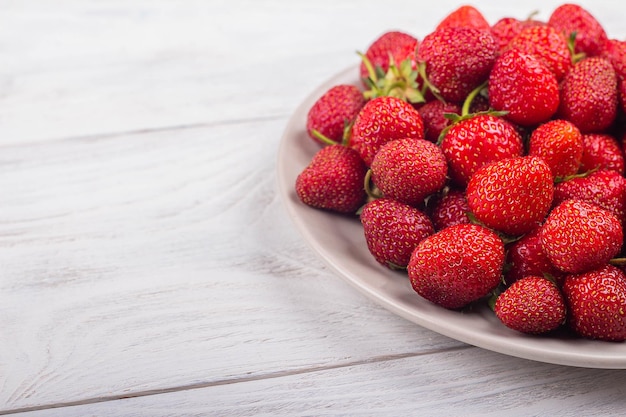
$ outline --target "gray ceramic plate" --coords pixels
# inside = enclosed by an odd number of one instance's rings
[[[277,173],[280,194],[294,223],[304,238],[314,250],[336,273],[374,301],[391,311],[419,325],[457,340],[486,349],[513,356],[550,363],[584,367],[626,369],[626,344],[595,341],[558,336],[546,337],[529,336],[510,330],[503,326],[487,307],[465,313],[450,311],[435,305],[420,297],[413,291],[405,274],[388,270],[377,263],[367,249],[359,219],[336,215],[311,208],[300,203],[294,191],[295,179],[319,148],[306,134],[305,128],[308,109],[331,86],[342,83],[358,84],[358,72],[355,66],[338,74],[316,89],[297,109],[287,124],[279,151]]]

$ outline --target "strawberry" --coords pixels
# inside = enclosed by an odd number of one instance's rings
[[[616,72],[621,79],[624,79],[626,76],[626,41],[619,40],[615,39],[606,39],[608,40],[604,43],[602,51],[600,55],[603,58],[608,60],[613,66]]]
[[[369,251],[379,263],[393,269],[406,267],[413,251],[420,241],[434,233],[433,225],[428,216],[418,209],[389,198],[380,198],[367,203],[363,208],[360,217]]]
[[[625,171],[625,158],[619,143],[614,137],[607,134],[583,134],[583,154],[581,160],[581,165],[579,171],[582,173],[597,169],[603,170],[604,169],[613,170],[623,175]]]
[[[554,177],[563,177],[572,175],[577,173],[581,164],[583,153],[583,136],[575,125],[568,121],[564,120],[552,120],[541,125],[532,131],[529,141],[529,147],[528,154],[541,157],[547,163],[551,170]]]
[[[569,70],[572,65],[572,58],[566,37],[551,26],[544,25],[542,26],[534,26],[525,28],[516,36],[511,40],[506,49],[517,49],[524,53],[529,54],[534,56],[554,73],[559,82]]]
[[[606,265],[588,272],[566,276],[563,288],[563,292],[568,309],[568,325],[579,335],[586,338],[617,342],[626,340],[626,286],[626,275],[619,269],[611,265]]]
[[[447,28],[459,27],[470,28],[489,31],[490,29],[490,25],[480,11],[471,5],[464,5],[451,12],[437,25],[436,30]]]
[[[452,125],[443,138],[441,145],[442,150],[449,165],[449,173],[451,178],[457,185],[464,187],[477,169],[488,163],[510,157],[521,156],[523,151],[522,139],[515,127],[504,119],[492,115],[481,114],[463,119]]]
[[[452,122],[447,118],[443,115],[447,113],[461,114],[461,107],[454,103],[445,103],[439,100],[431,100],[417,109],[423,119],[425,134],[425,139],[435,143],[437,142],[442,131]]]
[[[416,38],[409,34],[398,31],[390,31],[384,33],[374,40],[374,42],[369,46],[364,54],[374,68],[379,67],[385,74],[389,69],[390,63],[394,62],[398,67],[402,61],[409,59],[412,63],[412,67],[416,67],[415,55],[419,42]],[[369,75],[368,70],[364,62],[361,62],[359,70],[362,79],[367,79]]]
[[[366,102],[362,92],[356,86],[343,84],[334,86],[325,92],[313,105],[308,112],[306,128],[308,134],[312,139],[321,144],[327,144],[331,142],[337,143],[341,143],[344,136],[344,130],[354,119]]]
[[[509,49],[502,53],[497,59],[489,76],[489,99],[491,106],[496,110],[509,112],[505,117],[515,123],[526,126],[532,126],[549,120],[558,111],[559,101],[559,88],[557,79],[552,71],[533,55],[526,54],[517,49]]]
[[[297,195],[304,204],[317,208],[344,213],[355,213],[364,204],[366,195],[363,186],[367,168],[357,152],[350,148],[340,145],[332,145],[320,149],[313,157],[310,163],[297,177],[295,187]]]
[[[349,145],[357,151],[366,164],[370,166],[376,154],[382,145],[392,140],[404,138],[424,139],[424,129],[423,122],[419,113],[412,105],[398,98],[386,96],[372,99],[363,107],[357,116],[352,127]]]
[[[610,62],[602,58],[597,57],[585,59],[576,63],[570,71],[564,78],[561,89],[561,101],[559,111],[559,116],[574,123],[582,133],[599,133],[610,127],[616,117],[618,101],[617,92],[617,77],[614,69]]]
[[[505,326],[517,331],[530,334],[543,334],[557,329],[565,322],[566,314],[566,308],[564,298],[559,289],[552,281],[540,276],[527,276],[508,287],[496,300],[494,308],[495,314]]]
[[[372,180],[385,197],[391,198],[409,205],[416,206],[421,205],[426,197],[440,190],[446,182],[447,164],[444,156],[439,147],[433,143],[423,139],[416,139],[406,138],[392,141],[383,145],[375,156],[371,166]]]
[[[526,156],[501,160],[482,167],[472,176],[467,187],[466,196],[470,208],[477,220],[489,227],[510,235],[519,235],[530,231],[543,221],[551,206],[554,191],[552,174],[549,166],[539,157]]]
[[[544,251],[541,243],[540,226],[523,235],[520,239],[513,242],[507,247],[507,256],[506,261],[508,267],[505,274],[505,282],[509,285],[527,276],[543,276],[547,274],[559,280],[562,275],[551,263]]]
[[[599,55],[607,38],[606,32],[602,26],[591,13],[579,5],[573,4],[564,4],[554,9],[547,23],[569,38],[575,33],[575,52],[579,53],[583,53],[589,57]]]
[[[554,208],[548,216],[540,231],[542,247],[553,265],[563,272],[572,273],[580,273],[594,269],[603,265],[620,252],[623,240],[623,231],[620,221],[613,213],[594,204],[580,200],[573,199],[562,202]]]
[[[613,39],[609,39],[605,43],[601,56],[611,62],[616,72],[618,79],[618,87],[620,107],[622,111],[626,113],[626,41],[622,41]]]
[[[608,170],[600,170],[592,173],[585,177],[579,178],[573,178],[555,185],[554,201],[553,206],[570,199],[576,199],[586,201],[597,205],[613,213],[623,224],[626,220],[626,178],[614,171]]]
[[[504,248],[502,240],[492,231],[479,225],[471,224],[462,224],[446,228],[422,240],[413,251],[407,269],[413,289],[425,299],[449,309],[459,309],[487,295],[499,284],[504,260]]]
[[[454,189],[450,189],[439,195],[434,196],[429,202],[429,214],[437,231],[458,224],[465,224],[470,223],[470,219],[468,215],[470,211],[464,191]]]
[[[495,61],[497,52],[497,45],[489,31],[472,28],[447,27],[437,30],[426,36],[418,49],[417,58],[419,63],[423,62],[427,80],[446,101],[455,102],[462,102],[470,92],[487,80],[490,71]]]
[[[491,28],[491,34],[497,42],[499,46],[499,50],[502,51],[508,46],[509,42],[525,28],[537,26],[543,26],[546,24],[540,21],[531,19],[522,20],[512,17],[504,17],[497,21]]]

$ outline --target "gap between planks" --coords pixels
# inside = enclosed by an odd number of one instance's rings
[[[309,368],[271,372],[257,375],[232,377],[214,381],[189,384],[185,385],[140,391],[129,393],[78,400],[18,408],[6,410],[0,410],[0,415],[7,415],[61,408],[86,405],[134,398],[145,397],[208,388],[225,385],[271,379],[338,369],[397,360],[434,354],[451,352],[474,348],[469,344],[439,349],[431,349],[415,353],[405,353],[379,356],[374,358],[358,360],[330,365],[322,365]]]
[[[179,130],[185,130],[209,128],[215,127],[256,123],[280,120],[290,118],[289,114],[283,115],[278,114],[266,116],[208,122],[204,122],[148,128],[136,129],[126,131],[97,133],[47,139],[32,140],[21,143],[0,144],[0,148],[6,148],[37,145],[40,144],[55,143],[67,141],[89,141],[133,135],[138,135]]]

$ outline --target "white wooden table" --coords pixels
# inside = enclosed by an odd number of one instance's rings
[[[287,217],[276,186],[276,156],[282,133],[296,106],[325,79],[359,61],[354,51],[363,49],[384,30],[401,29],[423,38],[447,12],[463,3],[444,0],[425,6],[415,1],[380,1],[122,0],[0,0],[0,414],[35,416],[322,416],[351,415],[394,416],[498,415],[621,416],[626,408],[626,372],[558,366],[505,356],[455,341],[400,318],[360,295],[317,258]],[[492,23],[505,15],[523,18],[536,8],[545,19],[558,2],[550,0],[530,0],[514,6],[496,0],[475,2]],[[580,1],[602,21],[612,37],[626,39],[625,8],[619,1]]]

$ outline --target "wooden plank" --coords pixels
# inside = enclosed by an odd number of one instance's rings
[[[275,151],[285,120],[66,141],[6,147],[0,158],[1,209],[0,214],[0,290],[4,296],[0,308],[0,364],[0,409],[10,409],[180,386],[198,382],[223,381],[275,372],[350,362],[384,355],[447,348],[461,344],[409,323],[369,302],[324,267],[292,227],[276,194]],[[245,160],[246,169],[231,169]]]
[[[184,126],[260,117],[284,116],[291,113],[298,103],[323,80],[358,61],[355,50],[365,50],[374,39],[386,30],[399,29],[423,38],[447,12],[460,5],[457,1],[441,0],[436,8],[418,7],[410,0],[394,3],[394,7],[382,7],[375,1],[336,2],[331,0],[299,2],[279,1],[264,2],[261,8],[256,3],[242,0],[169,2],[165,0],[119,1],[95,1],[63,0],[48,4],[44,2],[4,2],[0,7],[0,35],[3,60],[0,66],[0,144],[7,144],[174,126]],[[533,10],[541,10],[540,17],[546,18],[558,2],[532,0],[520,5],[493,3],[482,6],[486,16],[492,22],[506,14],[524,18]],[[626,38],[620,16],[609,2],[583,1],[605,25],[613,37]]]
[[[205,1],[170,2],[165,0],[111,1],[58,0],[53,3],[10,1],[0,3],[0,233],[0,329],[0,410],[12,410],[203,386],[225,399],[214,403],[216,412],[247,401],[247,384],[259,386],[252,400],[274,395],[268,410],[276,405],[298,414],[315,393],[305,376],[321,376],[315,383],[321,390],[329,374],[336,388],[350,386],[356,378],[381,382],[383,387],[353,385],[347,400],[340,397],[338,410],[351,410],[353,402],[379,394],[391,408],[397,399],[396,372],[413,382],[422,371],[409,357],[429,358],[442,377],[428,379],[420,395],[460,409],[463,397],[441,396],[438,385],[466,376],[457,368],[477,369],[473,355],[455,361],[447,356],[454,348],[478,351],[411,324],[373,305],[329,272],[301,240],[286,219],[275,189],[274,167],[277,145],[288,114],[319,82],[356,61],[354,50],[363,48],[381,32],[393,27],[424,35],[456,2],[442,0],[436,8],[421,9],[408,0],[396,3],[398,8],[381,8],[378,2],[299,2]],[[581,397],[570,405],[610,416],[621,403],[615,395],[621,376],[612,371],[572,370],[504,359],[498,355],[482,360],[515,401],[511,414],[526,411],[522,393],[537,395],[532,389],[515,390],[518,376],[531,388],[532,370],[560,375],[553,379],[541,379],[548,393],[536,411],[555,397],[563,407],[568,390]],[[594,12],[614,37],[625,38],[621,14],[608,2],[580,2]],[[151,395],[152,406],[131,405],[135,416],[161,405],[204,414],[206,399],[160,401]],[[522,18],[535,8],[550,9],[557,1],[530,1],[512,10],[508,5],[490,7],[489,18],[509,13]],[[471,378],[452,387],[459,392],[470,389],[470,405],[482,403]],[[300,375],[302,379],[271,392],[274,382]],[[386,373],[379,363],[401,364],[407,369]],[[323,392],[315,404],[328,405],[328,394]],[[103,412],[103,408],[86,408],[81,415]],[[488,364],[495,357],[504,360],[498,369]],[[287,390],[302,392],[298,399],[288,399]],[[50,410],[62,416],[79,409]],[[520,364],[521,370],[509,372],[511,364]],[[410,407],[400,398],[397,409]]]
[[[34,412],[23,414],[29,417],[66,416],[168,416],[347,416],[427,415],[435,417],[452,415],[525,417],[532,416],[622,416],[624,408],[623,386],[626,382],[626,374],[618,370],[600,370],[564,367],[504,357],[498,354],[475,348],[471,348],[388,360],[380,360],[264,378],[155,395]]]

